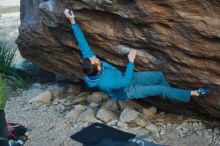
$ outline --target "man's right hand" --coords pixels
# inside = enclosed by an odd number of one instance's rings
[[[136,55],[136,50],[135,49],[131,49],[128,55],[128,57],[129,61],[133,63],[135,59]]]
[[[75,21],[75,15],[72,13],[74,12],[66,8],[64,11],[65,16],[70,20],[71,24],[77,23]]]

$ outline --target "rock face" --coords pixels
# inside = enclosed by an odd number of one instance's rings
[[[81,56],[73,37],[69,22],[65,18],[62,10],[66,7],[74,10],[77,20],[84,32],[88,40],[91,47],[97,55],[99,57],[108,61],[121,69],[127,64],[126,53],[128,49],[133,48],[139,50],[136,62],[136,71],[147,70],[162,70],[171,84],[177,87],[186,88],[197,88],[206,84],[210,84],[215,88],[210,96],[199,100],[192,100],[189,105],[181,104],[174,104],[159,100],[151,100],[147,101],[170,111],[187,113],[191,112],[196,113],[200,112],[211,117],[220,118],[220,33],[220,1],[211,0],[192,0],[181,1],[163,0],[147,0],[83,0],[70,0],[66,1],[60,0],[21,0],[21,24],[19,30],[19,36],[16,42],[23,57],[28,59],[37,64],[43,68],[56,73],[63,74],[70,79],[75,80],[82,78],[81,63],[82,61]]]

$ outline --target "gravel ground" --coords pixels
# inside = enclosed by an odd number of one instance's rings
[[[26,146],[80,146],[82,145],[68,138],[74,133],[89,125],[89,123],[79,122],[70,122],[65,119],[65,115],[75,106],[71,104],[71,99],[67,98],[56,98],[49,104],[44,105],[40,104],[29,104],[29,100],[36,96],[43,91],[48,86],[43,85],[41,86],[35,86],[25,91],[19,91],[15,94],[11,94],[8,101],[6,109],[6,117],[9,122],[13,122],[22,124],[32,129],[31,133],[28,133],[29,139],[26,144]],[[151,141],[159,143],[167,144],[175,146],[220,146],[220,128],[213,128],[208,127],[205,123],[201,121],[196,119],[186,118],[182,116],[172,115],[163,112],[162,115],[158,114],[157,122],[152,122],[150,125],[143,128],[139,127],[119,126],[112,126],[115,128],[142,136]],[[159,119],[162,117],[163,117],[169,120]],[[177,123],[177,119],[179,119]]]

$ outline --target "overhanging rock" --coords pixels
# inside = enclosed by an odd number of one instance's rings
[[[140,51],[136,60],[136,71],[149,70],[162,70],[172,85],[177,87],[195,89],[204,85],[210,84],[214,87],[214,91],[210,96],[203,99],[192,100],[186,109],[195,110],[206,115],[220,119],[220,14],[220,2],[207,0],[187,0],[183,1],[161,0],[147,0],[69,0],[21,0],[21,24],[19,30],[19,36],[16,42],[23,57],[28,59],[47,70],[57,73],[63,74],[73,81],[82,77],[81,61],[81,56],[73,37],[69,22],[63,14],[63,8],[69,8],[75,12],[78,22],[85,33],[91,47],[99,57],[106,60],[122,69],[127,62],[127,58],[124,54],[128,48],[134,48]],[[153,103],[160,107],[159,102],[151,100]],[[166,103],[169,107],[173,107],[173,103]],[[176,107],[170,110],[177,109]]]

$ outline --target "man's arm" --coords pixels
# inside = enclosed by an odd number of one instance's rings
[[[137,51],[133,49],[131,49],[128,55],[128,58],[129,62],[126,69],[124,76],[127,81],[128,79],[128,83],[129,82],[127,86],[129,85],[133,77],[134,66],[134,62],[136,57]]]
[[[86,58],[90,58],[95,56],[94,52],[92,51],[87,42],[78,24],[74,23],[76,24],[72,24],[72,29],[74,32],[75,37],[78,43],[79,48],[82,54],[84,59]]]
[[[126,72],[125,70],[124,76],[122,82],[122,86],[127,87],[129,86],[131,82],[133,77],[134,67],[134,62],[130,62],[129,60],[129,63],[127,65]]]
[[[66,16],[70,21],[72,26],[72,29],[74,33],[74,35],[76,39],[80,50],[82,54],[84,59],[86,58],[90,58],[95,56],[94,52],[93,52],[89,46],[89,45],[83,33],[78,24],[76,24],[75,17],[72,11],[70,11],[67,9],[66,8],[64,12]]]
[[[108,87],[105,88],[108,88],[110,90],[114,89],[118,89],[122,87],[127,87],[129,86],[131,82],[133,77],[134,67],[134,62],[136,55],[136,50],[134,50],[132,49],[128,55],[129,62],[128,62],[126,70],[124,73],[123,77],[121,79],[119,76],[115,76],[117,77],[111,79],[110,81],[109,79]]]

